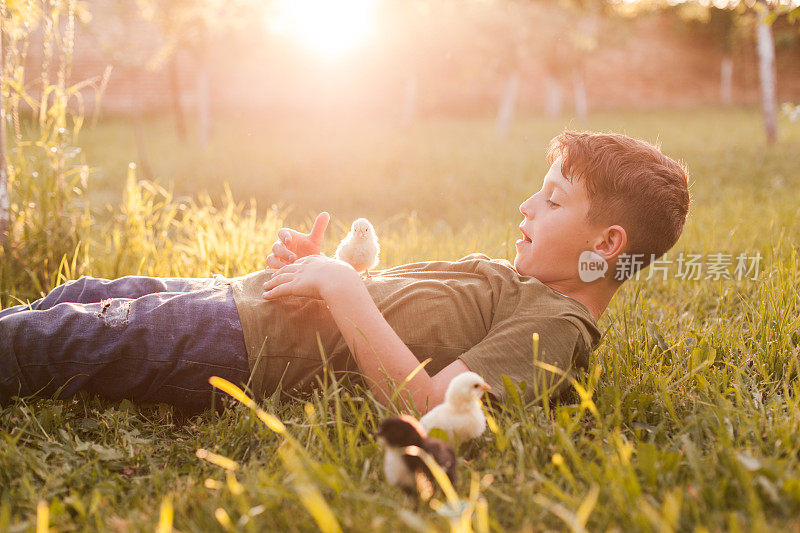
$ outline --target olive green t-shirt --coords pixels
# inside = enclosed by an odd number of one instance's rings
[[[431,376],[459,358],[473,371],[481,375],[492,388],[492,393],[500,402],[506,399],[503,375],[507,376],[515,385],[526,382],[526,400],[542,392],[541,386],[552,387],[558,393],[570,385],[553,367],[565,373],[587,366],[591,349],[598,343],[600,334],[596,323],[584,305],[549,288],[535,278],[519,275],[509,261],[474,253],[456,261],[430,261],[413,263],[371,272],[372,278],[364,280],[365,287],[385,319],[420,362],[431,358],[425,369]],[[280,386],[285,390],[310,388],[323,371],[325,361],[331,371],[358,371],[357,366],[324,301],[295,296],[269,300],[261,298],[263,284],[275,270],[268,269],[232,279],[231,283],[242,326],[252,374],[251,386],[256,395],[270,394]],[[534,364],[532,333],[540,334],[538,360],[545,365]]]

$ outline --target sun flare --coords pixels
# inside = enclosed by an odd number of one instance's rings
[[[340,0],[336,1],[324,0],[278,0],[269,14],[267,22],[271,31],[295,40],[316,54],[328,60],[341,58],[367,41],[373,29],[373,8],[376,0]]]

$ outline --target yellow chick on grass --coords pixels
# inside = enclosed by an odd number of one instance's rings
[[[366,218],[359,218],[352,223],[351,229],[339,244],[334,255],[335,259],[343,261],[351,265],[358,273],[366,273],[367,278],[371,277],[368,270],[378,265],[380,248],[374,228]]]
[[[481,407],[481,398],[484,392],[492,389],[481,376],[473,372],[464,372],[453,378],[447,388],[444,402],[433,409],[420,419],[421,424],[428,433],[435,428],[443,430],[452,442],[456,437],[460,441],[476,438],[482,434],[486,427],[486,419]]]

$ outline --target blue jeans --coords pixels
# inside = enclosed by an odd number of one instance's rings
[[[85,277],[63,284],[32,304],[15,306],[0,311],[0,405],[6,405],[12,396],[51,396],[60,389],[59,397],[66,398],[83,389],[114,400],[126,398],[140,403],[166,402],[190,412],[197,412],[211,405],[214,392],[207,379],[215,374],[239,385],[247,383],[249,376],[248,360],[238,313],[226,278],[160,278],[128,276],[114,280]]]

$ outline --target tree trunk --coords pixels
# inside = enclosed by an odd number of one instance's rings
[[[174,52],[169,65],[169,77],[170,93],[177,134],[180,141],[185,143],[186,137],[186,130],[183,107],[182,106],[179,80],[177,63],[177,59]]]
[[[2,86],[5,82],[5,68],[3,44],[4,29],[3,24],[5,13],[0,16],[0,245],[5,252],[9,242],[10,220],[10,206],[7,167],[6,150],[6,132],[7,124],[5,110],[5,102],[3,96]]]
[[[404,128],[412,123],[416,114],[417,100],[417,83],[415,75],[407,78],[405,83],[403,97],[403,103],[401,117],[401,124]]]
[[[725,106],[730,106],[732,103],[732,87],[733,65],[733,58],[726,54],[722,59],[721,63],[720,78],[720,95],[721,103]]]
[[[199,62],[197,74],[197,102],[198,124],[198,142],[201,148],[206,147],[209,141],[210,135],[210,106],[208,62],[204,54],[202,54]]]
[[[573,72],[573,87],[575,111],[577,117],[579,121],[585,122],[588,117],[588,102],[584,80],[582,71],[576,68]]]
[[[547,116],[554,117],[560,115],[562,110],[562,100],[560,84],[558,82],[556,78],[550,75],[545,75],[545,90],[546,94],[545,107],[545,112]]]
[[[759,74],[763,117],[767,143],[772,144],[777,140],[777,113],[776,90],[775,51],[773,36],[771,26],[767,20],[768,10],[765,8],[759,12],[756,28],[757,45],[759,61]]]
[[[143,118],[143,106],[141,98],[142,91],[138,83],[137,84],[135,100],[134,127],[135,136],[137,147],[139,166],[145,179],[152,179],[153,175],[148,156],[146,145],[146,138],[144,133]],[[137,80],[141,79],[141,75],[138,75]]]
[[[497,115],[496,128],[498,137],[503,138],[507,137],[514,120],[519,83],[519,75],[515,72],[508,79],[505,87]]]

